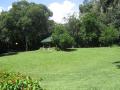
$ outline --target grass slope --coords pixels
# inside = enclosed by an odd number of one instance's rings
[[[42,85],[42,86],[48,90],[120,90],[120,48],[80,48],[82,49],[78,49],[75,51],[68,52],[58,51],[52,51],[38,50],[36,51],[19,53],[15,55],[0,57],[0,69],[9,71],[18,72],[29,75],[36,79],[43,78]]]

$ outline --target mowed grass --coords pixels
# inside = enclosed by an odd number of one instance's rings
[[[27,52],[23,52],[13,55],[0,57],[0,69],[12,72],[19,72],[30,76],[34,78],[34,79],[38,79],[42,78],[41,85],[48,90],[120,90],[120,48],[118,47],[114,48],[81,48],[77,49],[74,51],[66,52],[62,51],[58,51],[52,50],[53,51],[44,50],[40,50]]]

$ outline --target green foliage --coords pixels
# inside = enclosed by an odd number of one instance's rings
[[[64,33],[60,35],[59,40],[59,45],[61,49],[63,49],[70,48],[73,44],[74,46],[74,39],[68,34],[70,33]]]
[[[71,47],[73,44],[74,46],[74,41],[73,37],[71,37],[69,33],[67,31],[63,25],[56,25],[55,29],[54,30],[52,35],[53,39],[53,43],[59,48],[61,49],[65,49]]]
[[[67,30],[74,39],[76,43],[77,48],[79,46],[79,42],[78,37],[79,39],[79,34],[81,23],[79,19],[76,15],[72,14],[74,15],[69,16],[68,21],[69,22],[65,25]]]
[[[113,44],[117,44],[115,43],[119,44],[118,34],[120,33],[120,27],[119,29],[120,25],[119,26],[120,22],[120,19],[119,21],[120,14],[119,9],[120,11],[120,1],[118,0],[90,0],[90,1],[79,6],[81,7],[79,7],[80,13],[80,18],[78,19],[80,24],[80,25],[75,28],[79,28],[78,34],[79,38],[77,38],[77,44],[81,46],[89,47],[94,46],[105,46],[105,42],[107,46]],[[113,25],[114,29],[115,30],[111,30],[110,28],[107,29],[106,27],[110,25]],[[109,35],[108,37],[107,33],[106,35],[105,32],[110,34]],[[106,40],[105,41],[105,37],[107,38]],[[70,31],[74,30],[70,27],[72,30]],[[73,21],[76,19],[72,18],[74,19]],[[67,22],[70,23],[70,22],[71,21]],[[107,39],[109,38],[109,40],[107,40]]]
[[[98,44],[98,40],[100,33],[100,25],[98,24],[100,24],[97,18],[96,14],[92,13],[88,13],[86,14],[81,18],[82,22],[82,26],[80,28],[79,36],[82,44],[86,46],[88,45],[89,46],[97,46]]]
[[[118,6],[119,6],[120,2],[119,0],[98,0],[100,1],[100,5],[103,10],[104,14],[105,13],[109,11],[109,9],[113,9]]]
[[[105,46],[109,46],[113,44],[115,41],[116,40],[120,39],[119,38],[119,32],[116,30],[118,29],[116,29],[112,26],[108,26],[110,27],[106,27],[105,30],[103,30],[99,39],[99,40],[101,43],[102,44]]]
[[[35,81],[31,79],[31,78],[27,76],[23,76],[23,75],[19,73],[17,74],[12,73],[0,72],[0,89],[3,90],[43,90],[40,85],[40,82],[39,81]]]
[[[80,12],[83,13],[90,12],[92,8],[93,7],[91,3],[90,4],[80,5],[79,8]]]
[[[61,48],[65,47],[71,47],[75,40],[75,46],[78,47],[82,46],[85,47],[94,47],[99,46],[108,42],[108,41],[102,38],[106,36],[103,32],[110,33],[110,32],[106,27],[106,26],[113,25],[117,30],[113,31],[115,32],[118,30],[120,34],[120,0],[84,0],[84,3],[81,5],[79,7],[80,12],[78,17],[74,14],[69,17],[68,18],[68,22],[61,27],[57,28],[56,30],[56,25],[54,21],[48,19],[52,16],[52,12],[45,6],[41,4],[37,4],[29,2],[25,0],[15,2],[12,4],[12,8],[8,11],[3,11],[0,15],[0,52],[5,49],[6,51],[13,50],[29,50],[38,49],[38,48],[43,45],[39,42],[42,40],[46,37],[50,36],[52,33],[52,29],[53,31],[53,36],[57,39],[54,39],[54,44]],[[118,38],[114,40],[113,44],[119,44],[120,42],[120,36],[118,41]],[[118,36],[116,33],[116,38]],[[110,45],[112,43],[110,42],[109,42]],[[109,35],[112,36],[112,34]],[[18,43],[17,45],[15,44]]]
[[[49,27],[49,20],[48,20],[51,15],[52,17],[52,13],[45,5],[39,4],[31,3],[25,0],[21,0],[23,1],[18,1],[13,3],[12,6],[12,7],[9,11],[3,12],[1,13],[0,18],[0,40],[3,41],[4,41],[4,38],[2,38],[3,36],[9,39],[9,45],[11,48],[9,49],[13,49],[17,48],[23,50],[30,50],[36,48],[38,48],[40,45],[40,40],[44,38],[45,36],[49,35],[51,31]],[[4,32],[5,28],[7,30],[8,30],[4,35]],[[18,44],[18,46],[15,45],[16,41]]]
[[[114,9],[112,13],[113,18],[112,16],[112,22],[116,28],[118,28],[120,31],[120,6],[119,6],[115,8]]]

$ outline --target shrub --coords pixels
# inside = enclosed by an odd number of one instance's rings
[[[71,47],[74,43],[74,39],[67,33],[65,33],[60,36],[59,45],[61,49],[65,49]]]
[[[0,72],[0,90],[43,90],[40,85],[40,82],[39,81],[35,81],[30,78],[30,77],[22,75],[23,74],[17,73],[18,74],[12,73]]]
[[[53,39],[53,43],[58,47],[56,48],[59,48],[63,50],[65,50],[67,48],[73,47],[71,46],[74,45],[75,41],[74,43],[74,38],[70,36],[70,35],[67,31],[63,25],[57,25],[54,30],[53,34],[52,35]]]
[[[100,36],[99,40],[103,47],[104,46],[112,46],[110,45],[114,44],[115,41],[119,39],[119,32],[117,31],[118,30],[113,27],[113,26],[109,26],[105,28],[102,32]]]

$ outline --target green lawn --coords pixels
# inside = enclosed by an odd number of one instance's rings
[[[46,88],[48,90],[120,90],[120,48],[116,47],[117,48],[82,48],[78,49],[75,51],[68,52],[58,51],[52,50],[54,51],[40,50],[28,52],[23,52],[13,55],[0,57],[0,69],[9,71],[18,72],[29,75],[35,79],[38,79],[43,78],[43,80],[41,83],[42,87]]]

